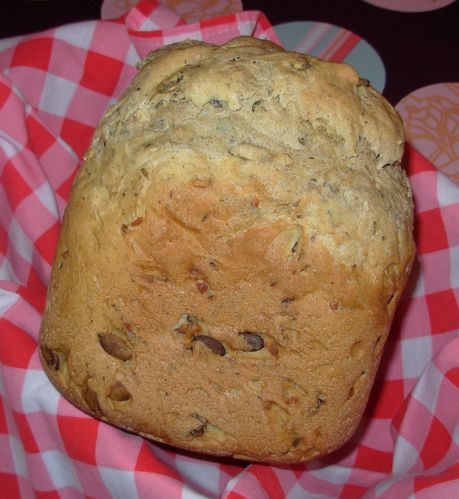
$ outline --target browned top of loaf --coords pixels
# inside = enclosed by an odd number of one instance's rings
[[[403,130],[400,119],[391,106],[348,65],[339,65],[284,51],[275,45],[250,38],[239,38],[221,47],[192,42],[173,45],[153,53],[142,63],[143,69],[134,81],[129,92],[110,111],[99,129],[76,188],[96,190],[94,202],[100,216],[123,210],[126,224],[144,216],[152,204],[156,208],[160,190],[174,191],[174,185],[201,188],[213,182],[212,194],[202,191],[202,205],[189,206],[184,198],[171,196],[165,207],[188,227],[212,234],[214,224],[226,223],[232,232],[255,226],[271,225],[278,220],[301,225],[307,236],[314,236],[347,265],[373,264],[372,260],[405,249],[411,251],[411,244],[400,245],[399,238],[411,232],[411,194],[405,177],[399,166],[403,149]],[[201,218],[210,204],[207,195],[221,198],[204,225]],[[311,197],[325,198],[327,202],[311,203]],[[371,237],[374,241],[369,247],[361,242]],[[229,184],[238,192],[232,199]],[[245,192],[248,202],[242,205]]]
[[[329,451],[344,441],[356,425],[381,353],[371,353],[386,333],[413,256],[411,192],[400,162],[403,146],[403,131],[399,115],[349,66],[325,62],[300,54],[286,52],[271,43],[242,37],[219,47],[196,42],[176,44],[151,54],[123,98],[110,109],[97,131],[84,166],[77,177],[64,224],[48,302],[51,311],[45,321],[43,341],[54,348],[72,351],[69,369],[73,382],[65,388],[84,409],[87,405],[75,387],[89,379],[101,394],[100,380],[113,377],[129,388],[137,415],[116,408],[109,414],[112,421],[181,446],[275,461],[304,459],[313,444],[315,454]],[[205,409],[207,418],[229,434],[244,434],[244,443],[233,441],[222,451],[217,437],[197,443],[178,438],[172,429],[186,403],[190,415]],[[173,335],[187,322],[187,317],[197,317],[227,349],[224,365],[216,354],[196,360]],[[111,328],[126,328],[137,351],[131,374],[114,360],[110,365],[96,338]],[[265,337],[270,346],[241,359],[237,352],[243,331],[270,331]],[[288,409],[291,423],[284,419],[285,393],[295,392],[299,378],[309,394]],[[271,419],[290,427],[289,440],[279,433],[263,431],[263,409]],[[328,408],[305,425],[309,408],[317,404],[324,386],[328,391]],[[364,371],[366,378],[350,403],[346,391]],[[295,430],[302,434],[306,447],[290,450]],[[322,443],[310,442],[320,422]],[[338,418],[345,420],[341,435],[336,429]],[[112,407],[98,399],[104,412]],[[356,358],[347,356],[356,344]],[[167,382],[175,389],[165,394]]]

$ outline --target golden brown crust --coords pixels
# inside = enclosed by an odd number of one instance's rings
[[[64,219],[40,336],[42,364],[55,385],[68,399],[87,412],[123,428],[186,449],[272,462],[297,462],[327,453],[341,446],[355,430],[367,400],[391,322],[414,256],[411,191],[399,163],[403,147],[403,129],[397,113],[350,66],[325,62],[304,55],[286,52],[273,44],[243,37],[219,47],[192,41],[174,45],[150,54],[123,98],[109,110],[97,130],[83,167],[76,178]]]

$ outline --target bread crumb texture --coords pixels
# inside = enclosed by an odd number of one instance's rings
[[[241,36],[220,47],[193,41],[175,44],[149,54],[124,96],[109,109],[98,128],[74,185],[64,218],[40,336],[42,364],[53,383],[71,402],[90,414],[129,431],[185,449],[265,462],[299,462],[329,453],[344,444],[355,431],[369,395],[389,328],[413,259],[413,206],[410,188],[400,164],[403,147],[403,126],[394,109],[351,66],[326,62],[301,54],[287,52],[269,42]]]

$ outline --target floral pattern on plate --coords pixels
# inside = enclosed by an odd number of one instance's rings
[[[449,176],[459,186],[459,83],[440,83],[418,89],[402,99],[396,106],[404,121],[406,132],[407,140],[425,156],[443,173]]]

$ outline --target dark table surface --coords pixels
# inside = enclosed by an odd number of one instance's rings
[[[361,0],[278,0],[274,1],[260,0],[245,0],[243,3],[246,10],[262,10],[273,25],[290,21],[320,21],[343,27],[361,36],[375,48],[384,62],[386,74],[385,96],[394,104],[415,89],[435,83],[459,81],[459,0],[442,9],[421,13],[404,13],[381,9]],[[102,0],[16,0],[9,3],[7,8],[3,10],[0,22],[0,37],[3,38],[42,30],[59,25],[77,21],[100,18],[100,13]]]

